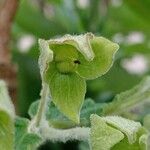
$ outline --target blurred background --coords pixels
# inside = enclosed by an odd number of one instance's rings
[[[37,41],[40,38],[49,39],[57,36],[61,36],[67,33],[72,34],[79,34],[88,32],[92,32],[99,36],[103,36],[119,44],[120,48],[116,56],[114,65],[107,74],[93,81],[88,81],[87,92],[86,97],[90,97],[99,102],[109,102],[116,94],[129,89],[139,82],[142,78],[150,73],[150,0],[74,0],[22,0],[18,1],[13,0],[9,2],[12,6],[14,1],[17,5],[15,14],[11,22],[9,43],[9,47],[11,54],[11,61],[15,67],[14,76],[17,89],[11,92],[17,92],[15,98],[16,108],[18,114],[24,117],[28,117],[27,111],[31,103],[39,98],[39,95],[41,87],[41,82],[38,65],[38,61],[39,51]],[[70,149],[74,150],[81,149],[85,149],[77,142],[71,142],[66,144],[59,143],[55,144],[51,143],[47,143],[41,146],[40,150],[63,150]],[[3,6],[6,0],[0,0],[0,6]],[[0,69],[0,76],[4,73]],[[1,28],[0,33],[2,36],[2,30]],[[0,7],[1,11],[4,7]],[[11,75],[9,75],[11,79]]]

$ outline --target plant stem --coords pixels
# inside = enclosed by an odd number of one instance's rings
[[[50,127],[49,128],[48,122],[44,121],[46,122],[43,122],[42,127],[40,129],[41,137],[42,135],[43,139],[48,140],[55,142],[64,142],[64,143],[68,141],[76,140],[81,141],[85,141],[89,140],[90,136],[90,128],[88,127],[77,127],[69,129],[58,129]]]
[[[89,140],[90,132],[90,128],[86,127],[79,127],[68,129],[56,129],[52,127],[49,126],[48,122],[45,117],[46,108],[47,100],[48,100],[49,88],[47,84],[45,83],[43,83],[43,88],[41,92],[41,100],[39,106],[38,111],[35,118],[35,124],[34,124],[39,130],[40,134],[44,140],[50,140],[54,142],[58,141],[62,142],[66,142],[70,140],[74,140],[85,141]]]
[[[35,123],[36,127],[38,127],[43,119],[45,119],[46,106],[48,98],[49,90],[48,85],[45,83],[43,83],[43,88],[41,92],[41,98],[39,106],[38,111],[35,118]]]

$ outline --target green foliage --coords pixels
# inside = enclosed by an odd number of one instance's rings
[[[25,115],[28,107],[32,101],[39,98],[38,94],[40,90],[40,80],[39,71],[36,64],[38,55],[37,49],[38,45],[37,42],[30,48],[28,52],[22,52],[20,47],[18,46],[21,38],[27,34],[31,34],[35,39],[42,38],[46,39],[58,37],[66,33],[73,34],[80,34],[89,31],[106,37],[114,41],[118,41],[120,46],[120,52],[117,53],[116,62],[111,70],[104,76],[93,81],[87,82],[87,97],[92,97],[95,101],[104,102],[112,101],[113,102],[104,104],[100,103],[96,103],[91,100],[85,100],[82,107],[78,106],[75,110],[76,114],[79,115],[78,111],[81,107],[80,118],[80,123],[78,126],[90,126],[89,116],[95,113],[102,116],[113,115],[117,115],[143,122],[144,127],[149,128],[149,109],[150,105],[149,100],[149,77],[134,88],[128,91],[121,93],[112,100],[113,96],[132,87],[140,81],[145,75],[149,74],[149,61],[147,71],[139,74],[132,74],[122,67],[122,62],[127,58],[133,57],[137,53],[145,57],[149,60],[150,54],[149,40],[150,34],[149,29],[150,21],[149,10],[150,4],[149,0],[135,0],[117,1],[120,3],[115,3],[116,1],[110,1],[106,4],[105,1],[90,0],[86,7],[78,4],[78,0],[50,0],[42,1],[25,0],[20,2],[19,7],[12,29],[12,49],[14,61],[18,66],[18,92],[19,96],[18,101],[19,112],[23,115]],[[63,44],[59,47],[58,44],[53,44],[53,46],[46,42],[44,49],[44,56],[42,64],[43,71],[41,69],[42,81],[45,81],[45,76],[42,75],[50,66],[52,70],[49,72],[55,72],[56,68],[62,73],[71,72],[75,80],[75,73],[79,78],[90,79],[98,77],[107,72],[111,65],[112,60],[101,62],[105,57],[96,52],[101,51],[104,55],[113,52],[113,44],[107,40],[102,38],[97,41],[102,44],[100,45],[96,44],[97,39],[91,41],[92,52],[89,50],[87,56],[83,45],[80,49],[75,42],[71,42]],[[145,131],[138,133],[136,142],[128,144],[133,141],[134,133],[128,130],[124,133],[118,120],[114,123],[111,119],[111,126],[110,123],[110,119],[102,117],[98,122],[102,122],[103,126],[115,134],[120,133],[124,135],[124,139],[111,148],[115,150],[125,149],[130,150],[149,149],[150,138]],[[20,144],[18,143],[27,143],[25,147],[21,144],[22,147],[18,147],[18,149],[34,149],[34,142],[38,144],[39,137],[33,133],[27,133],[27,128],[29,127],[34,120],[37,112],[38,102],[36,102],[36,109],[30,108],[29,113],[33,114],[31,122],[20,118],[20,129],[16,126],[18,137],[14,142],[18,142],[15,146]],[[62,129],[60,131],[71,129],[77,126],[77,124],[71,120],[58,109],[58,105],[47,103],[48,109],[46,112],[46,117],[51,127]],[[8,98],[8,94],[4,94],[0,99],[0,100],[4,105],[1,105],[3,108],[1,112],[2,118],[1,122],[3,127],[6,118],[13,118],[14,114],[14,110],[11,109],[11,104],[5,104],[4,100]],[[130,40],[130,35],[135,32],[142,34],[143,40],[139,43],[132,43],[132,39]],[[83,62],[79,65],[77,60],[77,64],[70,63],[70,57],[78,59]],[[56,67],[54,69],[50,64],[55,58],[56,53],[58,54]],[[111,46],[105,52],[100,48],[109,43]],[[63,85],[72,80],[68,74],[68,78],[62,81],[61,81]],[[62,88],[64,93],[59,92],[64,95],[69,95],[66,89],[70,89],[66,87]],[[96,133],[99,137],[98,132],[103,132],[100,128]],[[74,95],[73,99],[68,99],[74,102],[76,100]],[[9,146],[10,142],[1,147],[3,150],[5,145]],[[81,148],[89,149],[88,148],[87,144]],[[59,93],[53,90],[56,96],[56,98]],[[92,61],[93,55],[93,51],[96,57]],[[55,80],[58,86],[58,76]],[[71,109],[70,104],[66,103],[69,106],[65,107]],[[83,97],[79,104],[82,104],[84,98]],[[78,85],[74,80],[73,80],[73,84]],[[63,99],[62,104],[64,101],[64,97],[60,96]],[[95,128],[99,128],[95,123]],[[26,130],[23,134],[21,130]],[[50,78],[51,74],[46,77]],[[30,110],[36,111],[31,113]],[[10,136],[3,140],[9,139]],[[48,51],[50,47],[52,51]],[[72,86],[72,82],[68,85]],[[127,134],[131,139],[127,138]],[[113,53],[110,57],[113,58]],[[58,88],[60,91],[60,84]],[[77,91],[82,91],[78,89]],[[84,94],[82,93],[82,98]]]
[[[119,105],[113,104],[114,100],[112,103],[108,104],[101,104],[99,103],[96,108],[96,104],[90,100],[86,100],[81,110],[80,126],[84,126],[89,125],[88,121],[90,114],[91,116],[91,124],[90,143],[92,150],[97,150],[100,148],[104,150],[108,150],[111,149],[116,150],[123,149],[136,150],[140,149],[143,150],[147,150],[149,137],[148,132],[145,128],[143,128],[139,122],[137,122],[116,116],[98,117],[100,116],[95,115],[91,115],[97,112],[102,115],[107,113],[108,110],[112,110],[112,108],[118,112],[118,109],[121,104],[123,105],[129,102],[124,100],[125,98],[129,98],[129,100],[131,95],[132,96],[132,100],[136,100],[133,104],[131,100],[130,100],[133,107],[135,105],[137,106],[141,98],[140,94],[147,96],[145,97],[146,101],[148,97],[150,96],[145,93],[149,93],[149,77],[147,77],[138,85],[132,89],[117,96],[117,101]],[[58,128],[72,128],[76,126],[72,121],[67,119],[57,108],[57,106],[52,105],[48,104],[48,107],[46,113],[46,117],[49,122],[49,125]],[[36,114],[38,106],[38,102],[37,102],[33,104],[32,104],[29,111],[30,115],[33,119]],[[147,125],[146,121],[149,119],[145,119],[145,125]],[[82,146],[81,149],[84,149],[84,146]],[[58,119],[56,122],[56,118]],[[139,98],[138,100],[136,99]],[[148,101],[149,103],[149,98]],[[123,102],[125,103],[120,103]]]
[[[46,117],[49,123],[49,125],[55,128],[63,129],[75,127],[76,125],[77,124],[73,122],[63,115],[53,103],[48,102],[46,112]],[[102,104],[98,104],[96,103],[91,99],[86,99],[83,104],[81,111],[80,118],[80,122],[79,126],[90,126],[90,115],[93,114],[101,114],[104,106],[106,105]],[[38,109],[39,101],[37,101],[33,103],[32,104],[30,107],[28,112],[31,118],[35,118],[34,117],[36,114]]]
[[[0,149],[11,150],[13,150],[14,142],[13,144],[14,136],[14,123],[12,119],[6,111],[0,110],[0,138],[1,136],[0,141]]]
[[[141,124],[138,122],[137,122],[130,120],[120,117],[116,116],[112,117],[113,116],[109,116],[104,118],[105,122],[111,125],[119,130],[123,133],[125,134],[128,139],[129,144],[130,143],[134,143],[136,140],[137,133],[141,127]]]
[[[15,121],[15,146],[16,150],[18,146],[19,147],[20,144],[22,139],[23,139],[24,134],[26,134],[28,125],[29,124],[29,120],[24,118],[17,117]]]
[[[131,89],[127,91],[123,92],[122,93],[117,95],[113,101],[107,105],[104,109],[104,114],[107,115],[113,114],[114,115],[122,115],[127,117],[133,119],[139,120],[143,118],[144,115],[145,117],[145,113],[149,113],[150,99],[150,78],[149,76],[145,78],[140,82],[140,83]]]
[[[138,149],[143,150],[147,150],[147,144],[148,146],[147,137],[149,135],[147,135],[145,130],[142,128],[137,132],[137,137],[136,137],[137,139],[134,143],[130,144],[129,143],[127,138],[126,137],[119,143],[112,148],[112,150],[117,150],[121,149],[126,150],[126,149],[129,150],[140,150]],[[144,137],[145,137],[145,139],[141,139]]]
[[[92,150],[99,150],[101,148],[103,150],[107,150],[111,149],[114,145],[120,142],[124,137],[123,133],[122,133],[118,130],[114,128],[110,127],[112,126],[107,125],[105,121],[96,115],[92,115],[91,118],[91,144]]]
[[[87,61],[81,54],[79,57],[79,59],[81,63],[78,68],[78,70],[77,70],[80,76],[86,79],[94,79],[98,77],[99,77],[104,74],[109,70],[112,65],[112,64],[114,57],[115,54],[119,47],[117,44],[113,43],[110,41],[102,37],[95,37],[90,41],[92,49],[94,53],[95,58],[91,61]]]
[[[88,142],[80,142],[79,146],[79,150],[89,150],[89,146]]]
[[[26,150],[36,150],[40,143],[41,143],[41,139],[38,135],[30,133],[26,134],[25,133],[23,140],[22,139],[21,144],[19,148],[19,149]]]
[[[27,110],[30,103],[34,100],[39,98],[38,93],[40,90],[40,83],[39,72],[36,63],[38,55],[38,45],[37,43],[27,50],[29,50],[26,54],[21,52],[18,43],[22,37],[27,34],[33,35],[36,40],[40,37],[46,39],[53,38],[53,36],[58,36],[62,35],[66,33],[73,34],[78,34],[83,33],[89,31],[116,41],[115,37],[118,35],[122,41],[119,41],[120,47],[120,51],[117,55],[117,60],[115,64],[111,70],[103,77],[94,81],[88,82],[88,96],[92,96],[96,100],[102,101],[100,96],[108,92],[113,93],[109,95],[107,100],[110,100],[115,94],[130,88],[138,82],[146,73],[140,75],[131,74],[122,68],[121,63],[123,59],[128,57],[133,56],[137,53],[144,55],[149,58],[149,21],[146,16],[150,13],[142,14],[140,10],[148,12],[149,8],[149,2],[145,1],[142,3],[138,0],[136,4],[134,2],[124,1],[120,1],[116,4],[110,1],[109,1],[108,5],[102,1],[93,0],[89,2],[89,5],[83,7],[79,5],[77,0],[69,0],[71,1],[63,0],[49,0],[43,1],[44,5],[38,5],[38,2],[33,0],[27,0],[25,1],[21,1],[18,8],[15,21],[14,21],[12,29],[12,49],[14,61],[18,64],[19,68],[18,73],[19,77],[18,79],[19,93],[18,91],[19,99],[18,103],[19,107],[19,111],[22,115],[26,115]],[[135,43],[129,44],[126,40],[128,36],[132,32],[137,32],[141,33],[144,37],[144,41],[140,43]],[[31,87],[29,83],[33,83]]]
[[[84,79],[93,79],[98,77],[104,74],[109,70],[112,65],[115,52],[119,49],[117,44],[113,43],[106,39],[101,37],[96,37],[92,34],[88,33],[84,35],[75,36],[67,35],[61,38],[47,41],[41,40],[39,42],[40,47],[41,51],[41,55],[39,59],[40,68],[43,81],[47,83],[49,87],[52,98],[52,100],[61,112],[62,112],[70,119],[77,123],[79,123],[80,110],[84,99],[86,87]],[[49,43],[49,48],[48,46]]]
[[[15,112],[14,107],[10,98],[6,85],[4,81],[0,80],[0,110],[5,111],[3,112],[9,113],[7,114],[11,117],[10,118],[14,119],[15,115]]]
[[[13,141],[14,143],[14,119],[15,115],[14,108],[12,104],[9,96],[8,93],[6,86],[4,82],[0,80],[0,149],[9,150],[13,150],[14,145]]]
[[[49,83],[52,99],[55,104],[61,112],[62,112],[70,119],[77,123],[79,123],[80,110],[83,103],[84,98],[86,89],[86,85],[84,79],[80,78],[75,74],[71,74],[69,75],[64,74],[56,73],[53,77],[49,76]]]
[[[91,118],[91,146],[93,150],[99,150],[99,148],[103,149],[104,150],[108,150],[110,149],[117,150],[121,149],[126,150],[126,149],[131,150],[146,150],[147,144],[147,137],[144,136],[147,136],[148,135],[146,130],[145,129],[141,127],[140,123],[136,122],[126,119],[119,117],[114,116],[112,117],[100,117],[96,115],[92,115]],[[144,137],[145,137],[143,140],[140,140]]]
[[[41,138],[36,134],[32,133],[28,133],[28,130],[29,120],[28,120],[24,118],[17,117],[15,121],[15,150],[34,150],[38,147],[41,142]]]
[[[40,13],[37,7],[36,7],[27,0],[28,1],[22,1],[18,11],[20,13],[17,13],[16,18],[16,22],[21,28],[27,32],[29,32],[35,35],[35,36],[43,38],[46,37],[48,38],[51,35],[56,35],[56,33],[61,32],[60,30],[62,29],[63,31],[63,28],[54,22],[49,21],[48,19],[43,16],[44,15]]]
[[[149,0],[144,0],[146,1],[142,2],[139,0],[135,1],[135,0],[132,1],[128,0],[125,2],[130,6],[128,7],[132,7],[130,8],[135,10],[134,11],[138,14],[137,15],[142,17],[142,19],[143,19],[149,23],[150,23],[149,20],[150,20],[150,16],[148,15],[149,11],[149,8],[150,4]]]
[[[143,124],[145,128],[147,128],[150,132],[150,114],[148,114],[144,117],[143,122]]]

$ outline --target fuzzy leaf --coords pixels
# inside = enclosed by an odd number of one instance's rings
[[[77,124],[67,118],[66,116],[62,114],[54,104],[55,103],[50,102],[52,103],[48,102],[46,112],[46,118],[49,123],[49,125],[55,128],[62,128],[62,129],[75,127],[76,125]],[[34,117],[36,114],[38,109],[39,101],[40,100],[33,102],[30,107],[28,112],[31,118],[35,118]]]
[[[61,113],[53,103],[48,103],[47,108],[48,106],[46,113],[46,117],[49,122],[50,126],[54,127],[55,128],[63,128],[63,129],[67,128],[71,128],[77,126],[75,125],[77,124],[70,120]],[[92,99],[86,99],[84,102],[83,106],[81,110],[80,121],[80,126],[89,126],[90,124],[90,115],[93,114],[99,114],[99,116],[102,112],[102,108],[104,107],[104,105],[100,103],[100,104],[95,103]],[[32,119],[35,115],[36,115],[38,106],[39,105],[39,101],[37,101],[32,103],[29,109],[29,114]]]
[[[13,141],[14,143],[14,118],[15,114],[13,105],[8,94],[8,93],[5,83],[2,81],[0,81],[0,149],[11,150],[13,150],[14,145]]]
[[[18,150],[37,150],[37,148],[41,143],[42,139],[36,134],[32,133],[29,133],[25,134],[22,141],[21,142],[20,146]]]
[[[19,145],[20,145],[24,135],[25,134],[27,133],[27,129],[29,122],[29,120],[24,118],[18,117],[16,117],[15,124],[15,149],[18,150],[19,150]]]
[[[93,102],[95,101],[89,98],[87,99],[86,99],[81,110],[80,120],[81,122],[80,124],[83,126],[90,126],[90,118],[91,114],[94,114],[101,115],[103,111],[103,106],[104,108],[105,104]]]
[[[150,131],[150,114],[147,114],[144,118],[144,119],[143,123],[145,128]]]
[[[133,121],[131,120],[125,119],[121,117],[115,116],[109,116],[107,117],[103,117],[104,120],[109,124],[113,126],[119,130],[127,136],[128,138],[129,143],[134,143],[136,140],[136,136],[138,135],[136,135],[140,128],[141,128],[141,124],[138,122]]]
[[[58,44],[52,44],[54,45],[50,45],[50,47],[53,51],[53,52],[55,55],[53,63],[56,66],[54,66],[57,72],[64,73],[65,73],[65,74],[74,72],[78,66],[78,64],[74,62],[77,60],[78,60],[78,53],[76,49],[76,48],[71,45],[66,44],[62,44],[56,45]],[[51,70],[50,70],[48,70],[48,76],[51,72]],[[50,67],[52,67],[52,62],[51,64],[50,62],[49,67],[51,69]]]
[[[66,35],[60,38],[56,39],[52,39],[47,42],[51,45],[56,44],[58,45],[65,44],[71,45],[77,49],[75,50],[77,50],[88,60],[92,60],[94,58],[94,54],[92,48],[91,49],[90,39],[91,39],[95,36],[91,33],[87,33],[87,34],[74,36],[70,35]]]
[[[15,116],[15,110],[12,102],[8,93],[8,91],[6,85],[4,81],[0,80],[0,109],[6,111],[13,119]]]
[[[56,74],[51,77],[49,81],[49,86],[54,104],[56,105],[61,112],[65,114],[68,118],[77,123],[79,123],[80,110],[83,103],[84,98],[86,90],[86,85],[85,80],[79,77],[78,75],[74,74],[63,74],[56,72]]]
[[[139,139],[140,148],[143,150],[149,150],[150,146],[149,148],[149,135],[147,134],[143,134]]]
[[[140,123],[136,122],[123,118],[115,116],[104,117],[100,117],[96,115],[92,115],[91,118],[91,143],[93,150],[98,150],[96,149],[102,148],[105,150],[112,148],[110,149],[114,150],[121,150],[119,149],[126,150],[148,150],[146,149],[148,146],[148,133],[146,129],[142,127],[141,127]],[[124,135],[122,139],[117,141],[117,135],[112,138],[109,137],[113,136],[113,134],[112,132],[110,136],[107,128],[112,128],[120,132]],[[112,141],[113,143],[115,139],[116,141],[116,143],[111,144]],[[104,126],[106,127],[107,125],[107,127],[104,131]],[[93,129],[94,127],[95,129],[95,130]],[[101,145],[98,144],[102,143],[101,144]],[[103,143],[101,142],[104,141]],[[94,120],[95,118],[95,122]]]
[[[60,38],[53,39],[45,41],[46,40],[39,40],[40,47],[41,53],[39,60],[40,69],[41,71],[42,81],[47,83],[49,86],[49,90],[52,97],[52,100],[61,112],[63,113],[70,119],[79,124],[79,117],[80,111],[84,98],[86,90],[85,79],[93,79],[102,75],[108,71],[112,64],[115,52],[118,50],[119,46],[104,38],[100,37],[96,37],[91,33],[87,33],[87,34],[75,36],[70,35],[66,35]]]
[[[39,146],[39,145],[42,141],[42,140],[37,134],[29,133],[28,134],[27,127],[28,129],[29,120],[27,119],[22,118],[18,117],[17,116],[15,123],[15,131],[16,129],[15,134],[15,150],[36,150],[37,146]]]
[[[80,142],[78,148],[79,146],[79,150],[90,150],[90,148],[88,142]]]
[[[104,74],[109,70],[112,65],[114,57],[115,54],[119,47],[118,45],[102,37],[94,37],[94,38],[90,40],[90,43],[93,51],[95,55],[94,59],[90,61],[86,60],[84,56],[80,54],[79,57],[80,64],[77,69],[77,73],[82,77],[86,79],[93,79],[98,77]]]
[[[60,44],[56,45],[54,43],[50,45],[50,47],[53,51],[55,55],[54,60],[53,62],[49,63],[45,70],[48,69],[45,74],[44,78],[49,87],[52,98],[52,100],[61,112],[63,113],[70,119],[77,123],[79,123],[79,119],[80,111],[84,98],[86,90],[86,85],[85,80],[79,77],[74,71],[76,68],[78,64],[74,63],[78,56],[78,54],[76,50],[73,46],[66,44]]]
[[[122,133],[118,130],[108,125],[107,124],[103,119],[96,115],[92,115],[91,118],[91,144],[92,150],[109,150],[116,144],[121,141],[124,137],[123,133]]]
[[[113,147],[112,150],[121,150],[119,149],[124,150],[148,150],[147,147],[148,142],[147,141],[147,132],[142,126],[137,133],[136,141],[135,142],[131,144],[131,142],[130,144],[127,137],[126,137],[120,142]]]
[[[49,62],[51,62],[53,59],[53,51],[50,50],[48,42],[42,39],[39,39],[40,54],[39,59],[39,64],[41,76],[43,79],[44,73],[46,70],[47,70]]]
[[[14,126],[13,122],[14,123],[12,119],[5,111],[1,110],[0,111],[0,149],[11,150],[13,150],[14,142],[13,144],[14,136]]]
[[[104,109],[104,114],[107,115],[120,115],[125,116],[128,118],[138,120],[144,117],[146,113],[149,113],[150,111],[149,106],[150,108],[150,78],[149,76],[145,78],[138,84],[138,85],[131,89],[127,91],[117,95],[113,101],[107,105]]]
[[[112,150],[141,150],[139,146],[138,142],[131,144],[128,143],[128,139],[126,138],[124,139],[113,147]]]

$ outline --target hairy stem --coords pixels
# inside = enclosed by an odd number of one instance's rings
[[[47,122],[43,122],[42,126],[40,130],[40,133],[42,137],[46,140],[49,140],[55,142],[64,142],[64,143],[68,141],[76,140],[81,141],[85,141],[89,140],[90,134],[90,128],[86,127],[79,127],[68,129],[58,129],[50,127],[49,126]]]
[[[41,92],[41,98],[39,106],[38,111],[35,118],[35,123],[36,127],[38,127],[42,121],[42,119],[45,119],[46,106],[48,98],[49,90],[48,85],[45,83],[43,83],[43,88]]]

